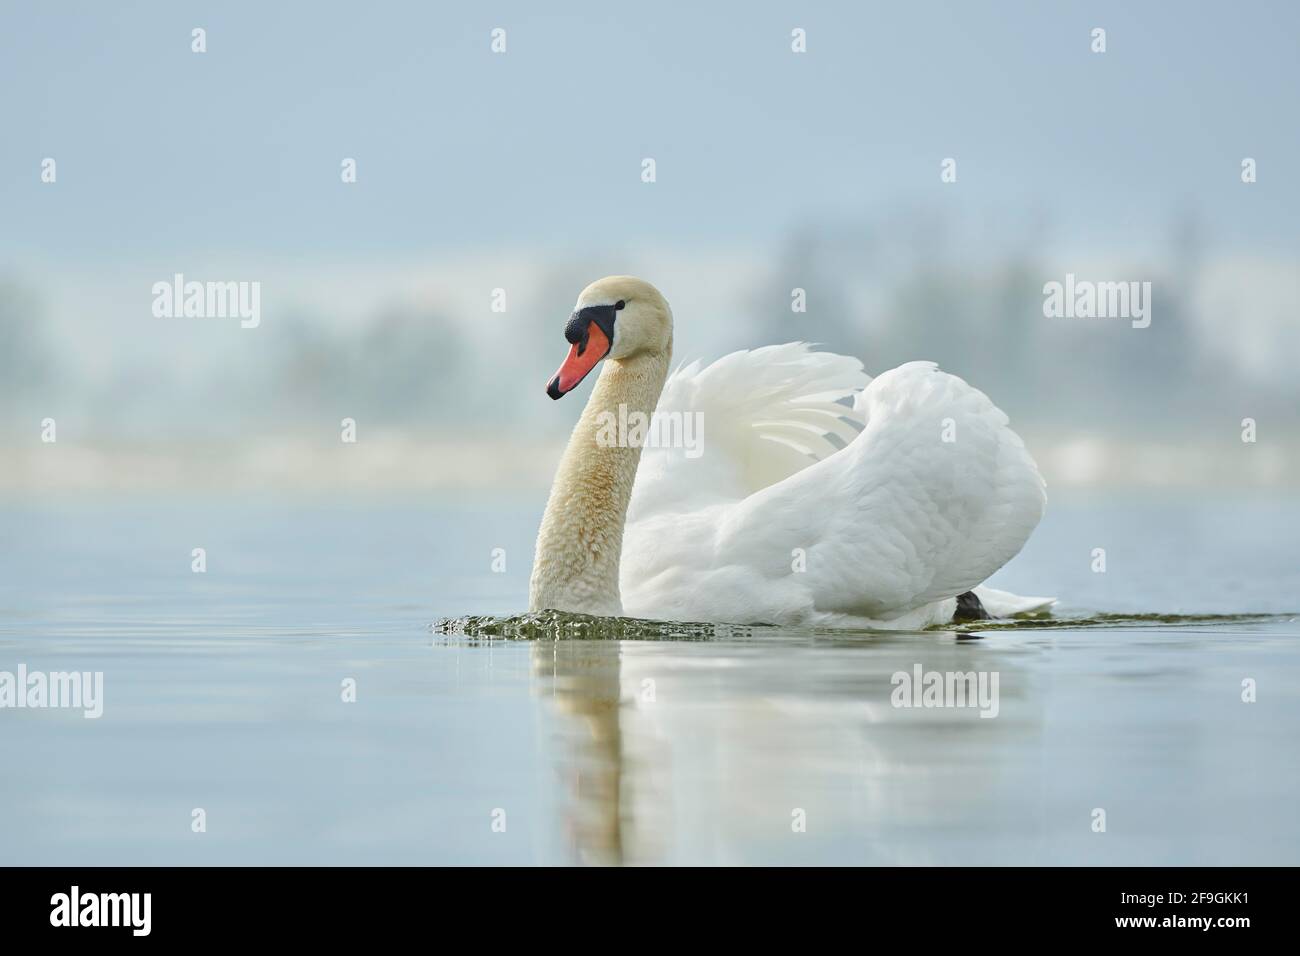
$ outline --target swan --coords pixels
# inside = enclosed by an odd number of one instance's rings
[[[530,609],[696,622],[914,629],[966,618],[999,617],[1049,607],[1053,598],[1019,597],[981,584],[1019,552],[1045,511],[1045,486],[1034,461],[999,409],[980,391],[929,362],[913,361],[871,378],[858,360],[797,342],[734,352],[706,366],[694,361],[669,375],[674,323],[668,301],[649,283],[630,276],[610,276],[584,288],[564,330],[570,351],[545,390],[555,400],[573,390],[603,359],[604,365],[561,458],[538,532],[530,589]],[[661,439],[672,430],[622,428],[652,417],[655,424],[699,423],[698,447]]]

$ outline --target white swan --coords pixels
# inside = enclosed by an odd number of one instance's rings
[[[673,315],[659,291],[640,279],[617,275],[599,280],[583,290],[564,333],[571,351],[546,390],[557,399],[575,387],[603,358],[607,359],[560,462],[539,532],[530,589],[530,608],[684,621],[913,628],[952,621],[957,610],[1001,616],[1050,606],[1051,598],[1023,598],[978,586],[1019,551],[1044,512],[1044,484],[1031,457],[1001,411],[981,392],[928,362],[912,362],[870,379],[857,360],[794,343],[732,353],[706,367],[694,362],[669,375]],[[654,446],[635,430],[637,417],[657,411],[659,425],[701,424],[699,447]]]

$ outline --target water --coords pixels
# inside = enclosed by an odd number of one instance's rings
[[[910,634],[640,626],[530,628],[528,641],[500,637],[519,623],[493,618],[433,628],[434,621],[474,614],[507,617],[523,609],[539,500],[335,504],[329,502],[153,500],[10,503],[0,509],[0,671],[103,671],[104,716],[89,721],[73,710],[0,710],[0,862],[11,864],[456,863],[979,863],[1202,864],[1299,862],[1297,732],[1300,728],[1300,502],[1286,499],[1056,498],[1028,549],[992,583],[1025,593],[1062,595],[1054,620]],[[921,670],[998,674],[998,716],[982,719],[977,709],[894,708],[892,675]],[[207,573],[191,572],[192,550],[206,548]],[[505,549],[505,573],[492,573],[493,548]],[[1106,573],[1093,573],[1094,548],[1106,549]],[[1257,703],[1242,702],[1244,679],[1256,681]],[[341,701],[344,680],[356,680],[356,703]],[[206,832],[191,831],[196,807],[206,814]],[[1106,832],[1093,832],[1094,809],[1105,810]]]

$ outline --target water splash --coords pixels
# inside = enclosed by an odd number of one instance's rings
[[[977,622],[955,623],[938,626],[938,630],[1021,630],[1039,628],[1051,629],[1171,627],[1215,626],[1233,624],[1272,623],[1295,621],[1296,615],[1267,613],[1249,614],[1175,614],[1150,612],[1146,613],[1096,613],[1080,616],[1029,615],[1018,617]]]
[[[666,621],[621,617],[608,617],[547,610],[506,617],[474,616],[441,619],[430,626],[434,634],[479,639],[532,640],[706,640],[751,637],[755,632],[768,629],[767,625],[737,625]]]
[[[621,617],[604,617],[548,610],[512,616],[468,616],[441,619],[429,627],[434,634],[478,640],[554,641],[579,640],[703,641],[753,638],[775,633],[837,636],[887,634],[892,632],[842,628],[795,628],[766,625],[743,625],[666,621]],[[956,622],[928,629],[940,632],[980,632],[1000,630],[1219,626],[1223,625],[1282,622],[1296,619],[1294,614],[1227,614],[1099,613],[1070,617],[1040,613],[1013,618],[974,622]]]

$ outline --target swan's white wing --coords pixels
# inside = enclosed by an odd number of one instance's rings
[[[853,397],[871,381],[858,359],[814,350],[805,343],[790,343],[734,352],[705,367],[698,361],[680,367],[667,381],[656,411],[656,435],[693,439],[691,444],[679,439],[644,449],[629,510],[629,523],[657,513],[680,513],[724,501],[736,501],[836,452],[854,439],[861,427],[861,418],[852,405]]]
[[[1009,428],[1006,416],[981,392],[928,363],[913,362],[878,376],[854,403],[866,426],[846,447],[739,501],[719,501],[675,513],[649,509],[627,528],[622,579],[627,612],[651,616],[740,621],[798,622],[843,616],[885,621],[952,597],[979,584],[1018,552],[1041,516],[1045,499],[1042,479],[1019,438]],[[707,443],[701,462],[713,451]]]

